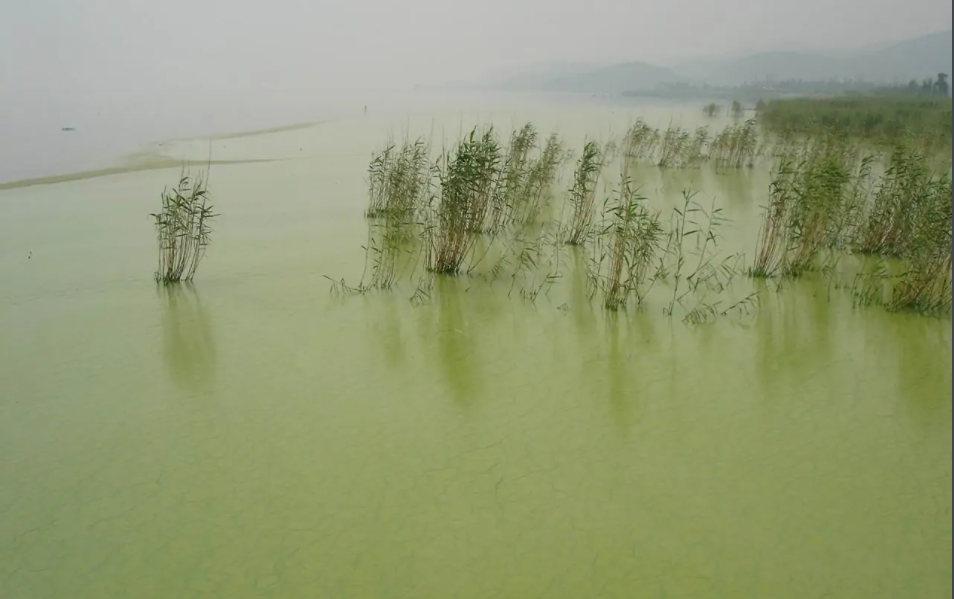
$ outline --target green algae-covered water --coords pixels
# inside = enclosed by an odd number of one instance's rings
[[[621,130],[635,117],[699,124],[698,109],[521,101],[480,115],[462,100],[410,117],[365,116],[258,135],[212,140],[213,158],[238,162],[213,166],[210,187],[220,216],[210,250],[193,285],[158,290],[152,279],[156,248],[149,214],[178,169],[158,169],[0,190],[0,598],[66,598],[604,598],[938,598],[951,596],[951,322],[853,307],[849,294],[808,279],[764,292],[758,312],[693,328],[663,314],[661,303],[613,316],[585,300],[580,280],[572,274],[533,304],[468,278],[440,281],[425,306],[409,303],[410,289],[334,298],[323,275],[358,279],[364,262],[367,160],[389,134],[415,128],[450,137],[476,120],[515,124],[531,118],[543,132],[557,127],[571,143]],[[734,222],[724,234],[731,248],[752,251],[768,173],[668,172],[643,171],[644,193],[662,202],[689,185],[726,208]],[[166,158],[205,158],[209,141],[164,143]]]

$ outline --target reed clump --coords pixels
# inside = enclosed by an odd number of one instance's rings
[[[713,163],[716,168],[729,169],[736,169],[753,166],[758,146],[758,133],[755,120],[751,119],[742,124],[733,124],[728,126],[714,136],[708,148],[708,157]]]
[[[343,281],[332,280],[333,291],[362,293],[374,289],[390,289],[404,276],[416,272],[453,275],[472,270],[492,250],[496,238],[508,232],[513,235],[537,221],[550,202],[553,184],[564,155],[561,139],[555,134],[548,136],[542,148],[538,144],[538,133],[531,122],[510,133],[509,145],[502,146],[493,127],[474,129],[457,143],[453,151],[443,153],[432,163],[430,146],[421,138],[398,145],[391,141],[369,162],[369,204],[364,214],[370,219],[365,268],[358,286],[349,286]],[[421,282],[414,297],[424,297],[431,285]]]
[[[816,267],[820,252],[825,249],[844,249],[846,240],[864,200],[864,188],[862,184],[870,175],[871,158],[867,157],[859,163],[855,149],[842,138],[830,137],[782,158],[770,184],[769,203],[763,213],[756,250],[756,258],[750,273],[755,277],[797,276]]]
[[[856,250],[863,253],[891,256],[904,256],[912,246],[921,243],[924,237],[937,234],[932,230],[940,213],[942,219],[950,204],[950,178],[947,173],[936,175],[928,169],[925,156],[921,151],[902,142],[895,147],[887,163],[887,167],[878,184],[871,203],[866,208],[856,244]]]
[[[596,237],[594,256],[591,262],[589,275],[593,288],[602,291],[604,305],[607,309],[615,311],[626,306],[632,296],[636,297],[637,305],[641,303],[647,290],[652,284],[653,266],[659,250],[663,231],[659,221],[659,213],[646,207],[646,200],[624,172],[622,176],[619,189],[604,203],[603,226]]]
[[[583,151],[577,162],[574,173],[572,186],[568,192],[567,200],[570,208],[569,220],[565,229],[564,240],[567,245],[582,245],[590,232],[592,222],[598,181],[602,167],[602,152],[598,143],[594,141],[588,141],[584,146]]]
[[[737,119],[743,116],[745,110],[741,103],[737,100],[733,100],[731,106],[731,113],[732,117]]]
[[[622,153],[625,159],[632,161],[637,161],[650,160],[653,156],[656,146],[659,141],[659,132],[641,119],[637,119],[628,129],[624,135],[621,147]]]
[[[708,149],[710,141],[708,126],[701,126],[692,131],[676,126],[669,126],[662,136],[659,148],[659,159],[656,165],[662,168],[693,168],[699,166],[708,159]]]
[[[699,167],[707,158],[707,150],[710,140],[708,127],[701,126],[696,128],[694,133],[688,143],[684,148],[682,166],[687,167]]]
[[[929,314],[950,314],[952,306],[952,255],[949,248],[934,248],[917,254],[909,261],[910,269],[900,276],[897,284],[894,288],[888,307],[892,310],[909,310]]]
[[[721,115],[723,110],[723,106],[713,102],[708,104],[703,107],[702,111],[705,116],[709,118],[713,118]]]
[[[795,166],[789,157],[781,161],[770,184],[768,205],[764,207],[757,239],[754,264],[750,269],[751,276],[759,278],[768,278],[784,272],[790,237],[789,229],[791,221],[790,214],[794,205],[796,196],[794,181],[796,174]]]
[[[552,199],[552,189],[560,166],[564,160],[565,156],[562,141],[555,133],[549,136],[539,155],[529,161],[525,179],[518,195],[520,200],[517,204],[512,221],[519,226],[534,222],[540,218]]]
[[[536,145],[537,132],[532,123],[526,123],[521,129],[512,132],[506,154],[503,158],[498,188],[492,196],[493,200],[491,230],[496,231],[507,225],[519,214],[527,212],[527,206],[532,200],[527,191],[532,166],[530,154]]]
[[[733,312],[746,313],[757,304],[758,294],[753,292],[724,307],[720,297],[740,271],[741,256],[736,254],[721,257],[719,250],[721,235],[720,231],[729,221],[715,204],[715,197],[707,210],[695,199],[697,194],[689,189],[682,191],[683,204],[673,207],[666,241],[655,277],[660,280],[671,281],[672,291],[668,305],[663,309],[666,314],[673,315],[677,304],[685,310],[684,323],[700,324]]]
[[[659,149],[660,155],[657,164],[660,168],[668,167],[677,168],[681,166],[685,155],[691,142],[691,133],[681,127],[670,125],[662,135]]]
[[[425,262],[429,271],[441,274],[458,274],[477,241],[477,234],[484,232],[491,212],[491,204],[500,176],[500,148],[492,127],[479,134],[475,127],[469,135],[459,142],[455,151],[444,156],[438,167],[439,194],[431,203],[426,228]]]
[[[916,186],[910,197],[910,213],[897,228],[901,230],[900,237],[905,241],[889,246],[891,253],[902,256],[907,267],[895,280],[887,307],[892,310],[910,310],[926,313],[950,314],[952,295],[952,279],[951,256],[952,189],[950,172],[938,175],[927,173]]]
[[[211,240],[212,224],[215,217],[207,188],[207,175],[200,174],[194,177],[183,171],[176,186],[164,189],[160,196],[160,212],[152,214],[157,236],[158,254],[158,266],[154,276],[157,282],[169,284],[192,280]]]
[[[421,204],[431,178],[430,149],[426,141],[420,138],[411,142],[405,141],[399,148],[391,141],[382,152],[373,155],[368,170],[369,194],[369,204],[365,213],[368,218],[390,217],[405,220],[413,220],[414,212]]]
[[[834,247],[851,219],[838,218],[843,215],[848,216],[855,207],[848,204],[853,197],[851,184],[856,176],[855,169],[856,159],[851,147],[841,138],[829,138],[809,150],[798,166],[792,188],[794,201],[791,212],[789,249],[785,263],[785,275],[796,276],[813,268],[822,249]]]

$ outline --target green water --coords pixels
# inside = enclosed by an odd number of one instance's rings
[[[193,288],[158,291],[151,278],[156,253],[148,214],[177,171],[150,171],[0,191],[0,597],[7,599],[325,597],[604,598],[938,598],[951,596],[951,323],[852,307],[850,296],[809,279],[765,294],[758,314],[693,328],[663,314],[658,301],[640,312],[611,317],[583,300],[579,278],[571,276],[535,305],[507,295],[506,286],[451,279],[437,285],[431,304],[414,307],[408,289],[348,298],[331,298],[325,276],[358,278],[363,263],[365,170],[370,150],[407,122],[361,119],[255,137],[217,140],[216,159],[283,158],[277,162],[213,167],[211,187],[222,216]],[[765,172],[730,175],[643,172],[648,195],[668,198],[689,184],[718,197],[734,219],[726,245],[750,249],[767,180]],[[534,118],[543,128],[558,124],[568,137],[615,128],[631,116],[602,107],[535,107],[500,119]],[[181,157],[209,151],[198,141],[175,148]],[[469,116],[441,115],[445,129]]]

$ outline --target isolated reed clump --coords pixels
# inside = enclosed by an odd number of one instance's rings
[[[722,106],[713,102],[705,105],[702,110],[703,114],[707,117],[711,118],[719,116],[722,112],[723,108]]]
[[[863,183],[870,174],[871,158],[865,158],[859,170],[854,149],[842,138],[832,137],[818,142],[782,158],[770,184],[769,203],[763,213],[756,249],[755,262],[749,272],[754,277],[797,276],[815,267],[821,251],[827,249],[844,249],[846,235],[850,233],[865,196]]]
[[[751,119],[742,124],[736,124],[730,125],[714,136],[709,146],[709,159],[713,161],[716,168],[729,168],[736,169],[753,165],[758,147],[758,133],[755,120]]]
[[[442,178],[442,185],[448,175],[453,179],[454,193],[461,192],[466,204],[466,216],[465,225],[467,230],[474,233],[481,233],[491,230],[492,224],[490,220],[495,195],[502,180],[501,159],[501,148],[492,125],[478,137],[476,128],[472,130],[467,139],[459,145],[454,162]]]
[[[621,150],[624,158],[633,161],[649,160],[653,157],[654,151],[659,140],[659,134],[658,130],[650,126],[641,119],[637,119],[628,129],[624,135],[621,146]]]
[[[894,310],[913,310],[925,313],[950,313],[952,296],[952,239],[951,235],[952,209],[952,189],[950,173],[929,177],[920,191],[916,206],[917,218],[911,229],[903,254],[906,258],[907,269],[901,274],[893,288],[888,308]]]
[[[521,226],[533,222],[539,218],[551,200],[552,188],[559,168],[564,159],[564,152],[562,142],[556,134],[551,134],[537,157],[530,160],[527,166],[527,173],[511,220]]]
[[[754,292],[724,307],[719,296],[727,289],[738,272],[741,256],[734,254],[720,258],[719,245],[721,237],[720,229],[729,222],[720,208],[716,207],[714,197],[708,211],[695,200],[696,193],[688,189],[682,191],[683,201],[682,206],[673,206],[668,236],[655,277],[662,280],[671,280],[672,290],[669,303],[664,309],[664,314],[673,315],[677,304],[686,311],[683,321],[692,324],[700,324],[733,312],[746,313],[757,303],[758,295]]]
[[[744,113],[744,108],[741,103],[737,100],[733,100],[731,107],[731,114],[733,118],[741,118]]]
[[[683,155],[682,166],[687,167],[698,167],[706,158],[706,151],[709,141],[709,127],[701,126],[696,128],[695,132],[689,142],[685,147]]]
[[[821,249],[834,246],[847,222],[839,217],[853,209],[848,203],[854,174],[855,158],[851,148],[841,139],[836,138],[823,141],[810,150],[797,169],[793,188],[795,201],[790,216],[790,250],[786,260],[785,275],[796,276],[813,267]]]
[[[936,235],[937,214],[943,215],[950,212],[950,177],[946,173],[938,176],[929,171],[923,154],[904,143],[900,143],[894,148],[885,171],[864,216],[856,246],[857,251],[865,253],[892,256],[905,256],[928,236]]]
[[[475,127],[467,137],[460,141],[454,153],[445,155],[438,168],[440,182],[439,195],[429,207],[425,235],[426,240],[425,255],[427,268],[432,272],[444,274],[456,274],[460,272],[465,260],[470,254],[477,240],[476,234],[483,231],[491,206],[491,202],[499,175],[500,149],[491,128],[479,135]]]
[[[604,205],[604,224],[596,237],[595,252],[590,264],[589,277],[594,289],[602,290],[604,307],[614,311],[626,306],[631,296],[635,295],[639,305],[650,286],[654,261],[659,250],[662,233],[658,212],[650,210],[645,204],[646,198],[641,195],[625,172],[615,196],[607,199]]]
[[[797,174],[796,166],[791,158],[785,157],[781,162],[774,175],[770,184],[768,205],[764,207],[755,250],[755,260],[749,275],[759,278],[768,278],[784,272],[790,240],[791,213],[797,200],[797,193],[795,181]]]
[[[368,168],[369,204],[364,214],[370,218],[385,214],[388,198],[388,185],[390,174],[395,162],[394,157],[395,149],[393,144],[389,144],[382,152],[373,154]]]
[[[670,125],[662,136],[659,150],[660,156],[656,166],[663,167],[678,167],[682,165],[683,159],[686,151],[691,143],[691,134],[687,131],[678,126]]]
[[[412,219],[415,211],[422,203],[432,177],[430,166],[430,149],[424,139],[418,139],[413,142],[406,141],[399,147],[390,142],[382,152],[373,156],[368,168],[369,194],[369,205],[366,211],[366,217],[375,218],[388,216],[408,220]]]
[[[588,141],[585,145],[574,172],[573,183],[567,198],[571,211],[564,235],[564,242],[569,245],[582,245],[590,231],[596,195],[597,182],[602,168],[602,156],[600,146],[594,141]]]
[[[532,123],[527,123],[520,129],[512,132],[509,145],[502,161],[502,170],[498,184],[492,198],[493,204],[489,230],[498,231],[516,218],[518,214],[525,211],[526,205],[530,199],[527,193],[528,180],[531,174],[530,152],[536,146],[537,132]]]
[[[159,212],[151,215],[154,219],[159,253],[157,270],[155,274],[156,281],[166,284],[188,281],[193,278],[210,242],[212,230],[211,224],[215,217],[206,186],[207,179],[201,174],[193,178],[183,171],[176,187],[164,189],[160,197],[161,207]]]
[[[948,248],[937,248],[921,252],[910,260],[908,270],[900,276],[899,280],[893,289],[888,308],[894,310],[912,310],[924,313],[950,313],[952,305],[952,255],[948,244]]]
[[[526,123],[521,129],[512,133],[503,166],[504,174],[504,188],[508,196],[516,197],[524,185],[529,172],[528,168],[531,150],[535,147],[538,134],[532,123]]]

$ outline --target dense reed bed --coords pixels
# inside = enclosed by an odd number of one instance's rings
[[[950,146],[952,130],[952,103],[950,98],[906,96],[864,96],[859,95],[827,98],[805,98],[778,100],[759,104],[757,117],[760,123],[768,131],[776,133],[791,132],[808,136],[817,136],[836,131],[842,135],[882,143],[892,144],[904,138],[915,138],[932,147]]]
[[[741,268],[712,265],[718,244],[716,230],[722,223],[717,211],[699,220],[695,204],[674,207],[670,216],[650,207],[630,173],[638,162],[651,158],[663,135],[641,121],[628,129],[621,144],[586,141],[573,161],[558,135],[543,137],[529,123],[501,137],[492,127],[473,129],[447,151],[435,152],[419,139],[398,145],[389,141],[382,151],[373,155],[368,170],[369,205],[365,212],[369,223],[365,272],[357,286],[333,280],[333,291],[362,293],[377,289],[392,289],[402,278],[413,283],[412,301],[427,302],[440,276],[468,276],[491,285],[504,281],[508,292],[533,301],[550,290],[572,263],[580,267],[574,275],[586,280],[590,298],[598,297],[606,309],[617,310],[640,306],[656,283],[673,284],[677,290],[667,304],[667,313],[682,311],[683,318],[697,323],[727,313],[716,296]],[[701,127],[678,149],[668,150],[678,164],[699,163],[708,135]],[[601,181],[609,163],[620,167],[619,181]],[[707,237],[694,251],[682,247],[697,235]],[[688,255],[701,256],[689,269]],[[559,191],[566,165],[565,191]]]
[[[646,305],[651,289],[663,312],[695,324],[756,308],[759,297],[751,283],[732,289],[739,274],[782,280],[807,276],[829,277],[833,287],[851,289],[859,303],[880,303],[892,310],[906,309],[935,314],[951,310],[951,162],[937,171],[928,165],[922,144],[900,140],[885,154],[835,128],[815,136],[760,136],[754,119],[730,124],[711,136],[707,127],[690,130],[671,125],[660,131],[637,119],[616,144],[587,140],[577,152],[566,149],[558,135],[543,136],[529,123],[502,136],[491,127],[473,129],[448,149],[436,152],[420,139],[397,145],[389,141],[369,165],[369,219],[368,266],[358,286],[335,282],[333,290],[358,292],[395,287],[402,278],[414,284],[413,301],[427,302],[438,277],[465,276],[493,285],[505,281],[507,292],[534,301],[547,293],[568,272],[587,281],[590,296],[611,311]],[[718,171],[751,167],[759,159],[771,161],[773,174],[753,256],[723,255],[721,230],[729,223],[715,199],[703,206],[688,188],[677,205],[660,206],[645,198],[635,177],[638,162],[662,168],[712,168]],[[618,178],[604,176],[614,164],[620,169]],[[857,269],[845,268],[848,258]]]
[[[719,169],[735,169],[753,166],[759,156],[758,134],[755,120],[751,119],[742,123],[733,123],[713,133],[707,125],[689,129],[673,124],[662,130],[653,128],[638,118],[627,130],[623,136],[620,150],[629,161],[650,163],[666,168],[697,168],[709,163]],[[713,116],[718,113],[715,104],[704,108],[704,113],[713,112]]]
[[[861,304],[880,303],[893,310],[912,310],[925,313],[949,313],[951,308],[951,249],[952,195],[950,162],[939,170],[930,169],[923,151],[901,139],[885,157],[864,152],[836,132],[832,132],[784,156],[773,174],[768,205],[764,209],[751,275],[758,277],[797,277],[815,270],[836,278],[838,260],[850,255],[863,258],[864,270],[857,274],[852,288]]]

